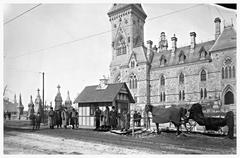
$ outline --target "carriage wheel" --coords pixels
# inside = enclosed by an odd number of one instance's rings
[[[195,127],[196,127],[197,124],[198,123],[192,120],[189,120],[186,124],[186,125],[188,132],[192,132]]]

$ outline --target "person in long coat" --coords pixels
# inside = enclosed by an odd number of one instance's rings
[[[50,129],[54,129],[54,114],[55,116],[53,109],[53,107],[51,107],[49,112],[48,113],[48,121],[50,128]]]
[[[101,113],[101,109],[100,111],[99,107],[97,107],[95,113],[96,126],[96,130],[98,130],[100,127],[100,123]]]
[[[62,124],[66,130],[68,123],[68,117],[67,110],[65,107],[64,110],[61,112]]]
[[[107,105],[106,108],[104,112],[104,124],[105,128],[109,128],[110,125],[109,116],[110,111],[109,113],[109,108]]]
[[[109,114],[110,118],[110,122],[111,128],[112,130],[116,129],[117,125],[117,117],[118,115],[116,110],[114,106],[113,105],[112,109]]]

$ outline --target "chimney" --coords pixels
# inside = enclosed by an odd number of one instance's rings
[[[172,43],[172,53],[174,53],[177,48],[177,38],[175,37],[175,33],[174,35],[171,39]]]
[[[161,40],[165,40],[166,36],[165,37],[165,32],[161,32]]]
[[[157,47],[158,46],[154,45],[153,49],[156,53],[157,51]]]
[[[215,40],[217,40],[217,39],[220,35],[221,34],[221,30],[220,25],[221,27],[220,22],[221,24],[221,20],[218,16],[217,19],[216,17],[214,21],[215,23]]]
[[[190,32],[191,41],[191,45],[190,46],[191,50],[194,50],[196,43],[196,33],[194,32]]]
[[[147,47],[148,49],[152,49],[152,44],[154,43],[150,40],[148,40],[147,43]]]

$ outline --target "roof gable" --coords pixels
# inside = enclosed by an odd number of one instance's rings
[[[233,27],[234,26],[227,26],[229,27],[224,27],[224,30],[223,31],[218,38],[213,46],[210,50],[211,52],[220,50],[232,48],[236,48],[236,32]]]
[[[132,97],[130,92],[127,86],[126,87],[126,83],[117,83],[113,84],[108,84],[107,88],[105,89],[97,89],[97,85],[92,86],[88,86],[84,88],[84,89],[75,100],[74,103],[89,103],[106,102],[110,102],[114,101],[114,100],[121,89],[121,88],[125,86],[129,94],[129,100],[130,102],[134,102],[133,97]]]

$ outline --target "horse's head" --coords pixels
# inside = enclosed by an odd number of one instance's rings
[[[148,104],[146,104],[145,107],[145,112],[152,112],[152,105]]]
[[[205,124],[204,119],[205,121],[204,116],[204,115],[202,111],[202,105],[198,103],[194,103],[196,104],[193,104],[189,110],[187,111],[189,111],[189,115],[188,119],[192,119],[196,121],[199,125],[203,125]]]

